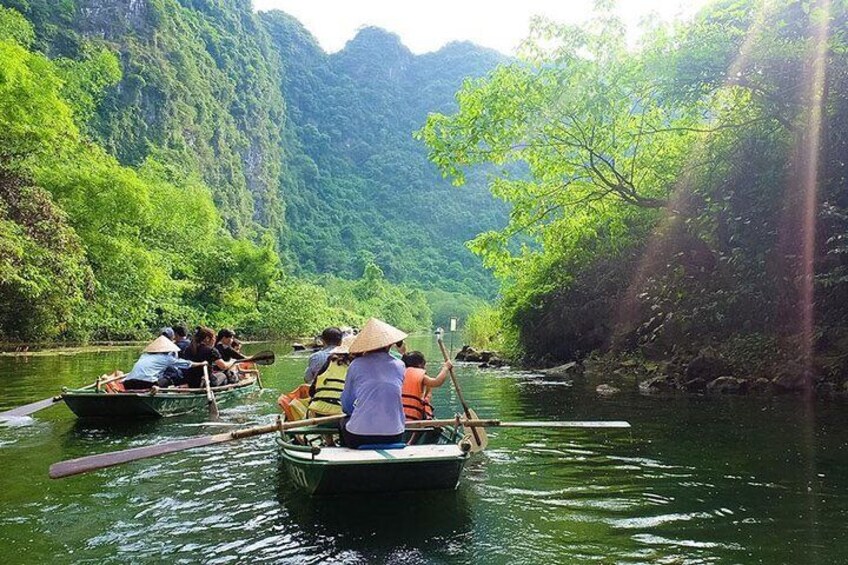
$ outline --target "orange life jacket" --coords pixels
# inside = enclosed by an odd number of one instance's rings
[[[407,420],[420,420],[433,418],[433,408],[429,401],[429,393],[425,398],[423,382],[423,378],[425,375],[425,370],[420,368],[408,367],[405,372],[402,393],[402,399],[405,416]]]

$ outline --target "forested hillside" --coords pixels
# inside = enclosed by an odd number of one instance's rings
[[[458,191],[427,161],[426,148],[411,135],[423,124],[428,112],[445,111],[455,108],[454,95],[465,77],[483,76],[504,58],[498,54],[469,44],[454,43],[427,55],[415,56],[401,44],[397,36],[376,28],[365,28],[339,52],[328,56],[298,21],[278,11],[261,14],[273,41],[283,57],[284,90],[294,142],[286,143],[293,175],[285,191],[290,244],[304,270],[353,277],[362,272],[363,261],[374,260],[391,280],[445,290],[492,297],[495,282],[464,244],[480,232],[504,224],[507,208],[490,196],[484,182],[474,182]]]
[[[430,146],[432,160],[460,182],[467,166],[524,164],[525,175],[499,174],[491,191],[514,206],[507,229],[482,233],[472,245],[502,281],[503,298],[498,311],[480,314],[480,335],[492,340],[492,324],[501,321],[500,344],[516,356],[548,364],[584,357],[593,352],[634,353],[646,359],[659,387],[703,388],[707,380],[723,376],[760,377],[785,389],[816,386],[826,394],[848,380],[848,185],[846,180],[848,11],[844,2],[819,2],[724,0],[709,4],[690,22],[647,30],[638,49],[628,49],[622,22],[600,11],[585,27],[537,22],[521,60],[462,87],[458,112],[431,116],[422,134]]]
[[[340,54],[326,56],[296,22],[281,13],[254,14],[250,2],[207,0],[77,0],[58,3],[45,0],[3,0],[0,24],[0,142],[0,189],[3,193],[0,269],[0,337],[8,339],[117,339],[144,336],[160,325],[178,322],[234,326],[257,336],[308,333],[327,323],[355,323],[373,314],[409,329],[429,327],[433,310],[421,289],[427,289],[436,309],[455,299],[469,309],[477,300],[448,290],[485,296],[494,290],[483,269],[464,247],[464,240],[505,218],[503,204],[448,187],[411,137],[430,109],[446,109],[465,73],[483,74],[497,62],[495,54],[465,45],[452,46],[430,56],[414,57],[389,34],[367,29]]]

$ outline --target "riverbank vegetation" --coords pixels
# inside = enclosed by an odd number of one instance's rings
[[[470,245],[500,279],[502,296],[497,311],[479,314],[489,342],[493,323],[500,322],[499,345],[514,357],[535,364],[551,365],[608,351],[661,362],[660,373],[674,384],[684,384],[692,358],[711,358],[725,375],[772,377],[792,364],[798,385],[826,380],[841,387],[848,374],[847,188],[848,87],[848,12],[844,3],[780,1],[721,0],[708,5],[689,21],[669,27],[649,25],[636,48],[628,48],[624,26],[602,2],[594,19],[580,27],[537,20],[518,62],[501,66],[486,78],[467,81],[457,95],[459,110],[430,116],[419,136],[428,144],[432,161],[459,185],[464,182],[467,168],[482,165],[499,167],[489,188],[512,207],[508,227],[480,234]]]
[[[363,29],[340,53],[326,54],[300,23],[282,12],[255,13],[249,2],[227,3],[162,0],[127,3],[114,0],[0,0],[1,63],[0,234],[0,340],[82,341],[142,338],[162,325],[177,323],[231,326],[256,337],[310,334],[328,323],[355,325],[372,314],[411,331],[466,313],[496,292],[495,282],[463,242],[505,221],[506,206],[490,196],[483,182],[471,183],[471,190],[455,191],[426,159],[426,149],[411,137],[429,111],[453,109],[452,95],[466,76],[482,76],[504,58],[500,54],[468,44],[453,44],[425,56],[412,55],[393,34],[374,28]]]
[[[214,193],[198,171],[205,165],[189,166],[163,149],[150,152],[133,165],[125,165],[108,151],[109,139],[88,133],[94,128],[106,127],[95,112],[109,89],[127,82],[117,55],[105,46],[80,40],[75,58],[49,58],[34,48],[37,39],[31,24],[16,10],[0,8],[0,285],[0,333],[6,340],[120,340],[147,337],[156,326],[178,322],[235,327],[255,336],[305,335],[331,323],[357,324],[375,314],[405,328],[419,329],[431,326],[431,311],[422,291],[390,283],[373,261],[364,261],[361,279],[295,277],[283,267],[273,221],[257,210],[245,214],[222,205],[223,192]]]

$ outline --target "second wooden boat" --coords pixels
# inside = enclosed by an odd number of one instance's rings
[[[142,419],[147,418],[158,418],[179,415],[208,409],[208,402],[205,388],[181,388],[177,387],[145,391],[120,391],[116,392],[92,389],[73,389],[62,392],[61,397],[73,413],[80,418]],[[236,383],[212,388],[218,404],[238,398],[258,389],[258,379],[254,373]]]

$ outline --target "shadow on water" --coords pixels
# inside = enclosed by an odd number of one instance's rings
[[[465,555],[474,527],[468,489],[427,492],[311,496],[296,487],[290,479],[282,458],[278,456],[276,494],[283,511],[281,515],[287,528],[294,528],[301,547],[321,548],[321,554],[314,557],[323,560],[352,560],[416,562],[430,560],[468,561]]]

